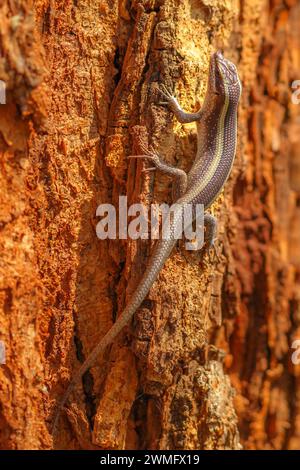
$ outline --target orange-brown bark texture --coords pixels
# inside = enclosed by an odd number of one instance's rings
[[[0,310],[0,339],[7,355],[0,368],[0,448],[9,449],[300,449],[300,368],[291,361],[293,340],[300,339],[300,214],[299,105],[292,103],[292,81],[300,79],[299,34],[300,6],[296,0],[93,0],[0,0],[0,78],[6,89],[6,104],[0,104]],[[189,170],[195,156],[197,140],[195,124],[181,125],[161,103],[157,87],[162,83],[174,91],[184,110],[197,110],[205,95],[210,54],[220,48],[237,66],[244,86],[239,113],[237,157],[228,184],[210,211],[219,219],[217,257],[186,252],[179,242],[131,324],[122,332],[77,385],[61,415],[55,436],[50,433],[55,408],[75,371],[114,322],[140,280],[153,246],[149,240],[99,240],[96,235],[96,207],[103,202],[118,205],[119,195],[127,195],[129,203],[171,203],[171,180],[158,172],[144,173],[146,162],[126,159],[137,151],[140,140],[153,145],[168,163]]]

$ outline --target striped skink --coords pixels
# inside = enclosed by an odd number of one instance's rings
[[[145,154],[131,157],[136,158],[145,158],[151,161],[157,169],[172,176],[176,179],[177,197],[176,203],[179,209],[173,214],[171,230],[175,230],[177,223],[181,222],[181,209],[184,204],[203,204],[205,209],[209,208],[222,189],[230,173],[236,153],[237,129],[237,114],[238,104],[241,92],[241,83],[235,65],[223,57],[222,52],[216,52],[211,57],[207,90],[204,102],[200,110],[194,113],[187,113],[182,110],[177,101],[168,91],[165,87],[160,90],[170,108],[181,123],[197,122],[198,145],[196,157],[192,167],[187,175],[183,170],[172,167],[161,161],[159,156],[153,151],[145,150]],[[73,387],[93,364],[98,355],[111,343],[133,316],[145,298],[176,243],[172,236],[168,239],[159,240],[149,261],[145,272],[130,301],[111,328],[99,342],[78,370],[67,389],[57,409],[53,422],[53,432],[56,427],[61,409],[65,404]],[[216,220],[212,215],[205,213],[204,218],[206,247],[211,247],[215,238],[216,228]]]

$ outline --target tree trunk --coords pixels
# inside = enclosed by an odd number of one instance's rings
[[[300,447],[300,406],[299,367],[291,362],[293,340],[300,339],[300,220],[299,107],[291,101],[291,83],[300,77],[300,47],[297,33],[300,17],[299,3],[295,0],[211,0],[87,1],[1,0],[0,5],[0,78],[6,89],[6,104],[0,104],[1,199],[0,226],[0,340],[6,355],[0,368],[0,445],[2,449],[293,449]],[[139,282],[154,244],[147,240],[99,240],[96,235],[96,207],[102,203],[118,204],[120,194],[128,196],[128,203],[171,203],[171,180],[165,175],[141,172],[146,163],[125,158],[136,151],[140,139],[154,146],[168,163],[189,170],[195,155],[197,143],[195,124],[181,125],[161,103],[157,87],[162,83],[173,90],[184,110],[197,110],[205,95],[210,54],[219,48],[237,65],[243,84],[238,127],[239,138],[236,161],[228,184],[211,209],[219,224],[216,257],[186,252],[179,242],[133,320],[78,384],[59,420],[58,432],[53,439],[50,431],[54,410],[75,371],[115,320]]]

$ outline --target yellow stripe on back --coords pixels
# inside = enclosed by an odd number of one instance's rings
[[[217,168],[221,160],[222,155],[223,151],[224,139],[224,132],[225,120],[227,112],[229,105],[229,92],[227,84],[223,80],[225,92],[225,99],[222,111],[221,111],[218,123],[217,130],[217,134],[215,154],[210,166],[205,176],[199,183],[197,186],[197,192],[200,193],[211,180],[216,171]]]

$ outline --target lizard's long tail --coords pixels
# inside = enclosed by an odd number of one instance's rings
[[[110,329],[92,351],[76,373],[70,383],[58,406],[54,417],[52,429],[52,434],[54,434],[56,429],[61,410],[67,402],[69,395],[76,383],[80,380],[83,375],[92,365],[97,357],[115,338],[118,334],[129,321],[144,300],[155,280],[177,241],[171,238],[170,240],[160,240],[148,262],[148,266],[144,274],[129,303],[117,319],[117,320]]]

